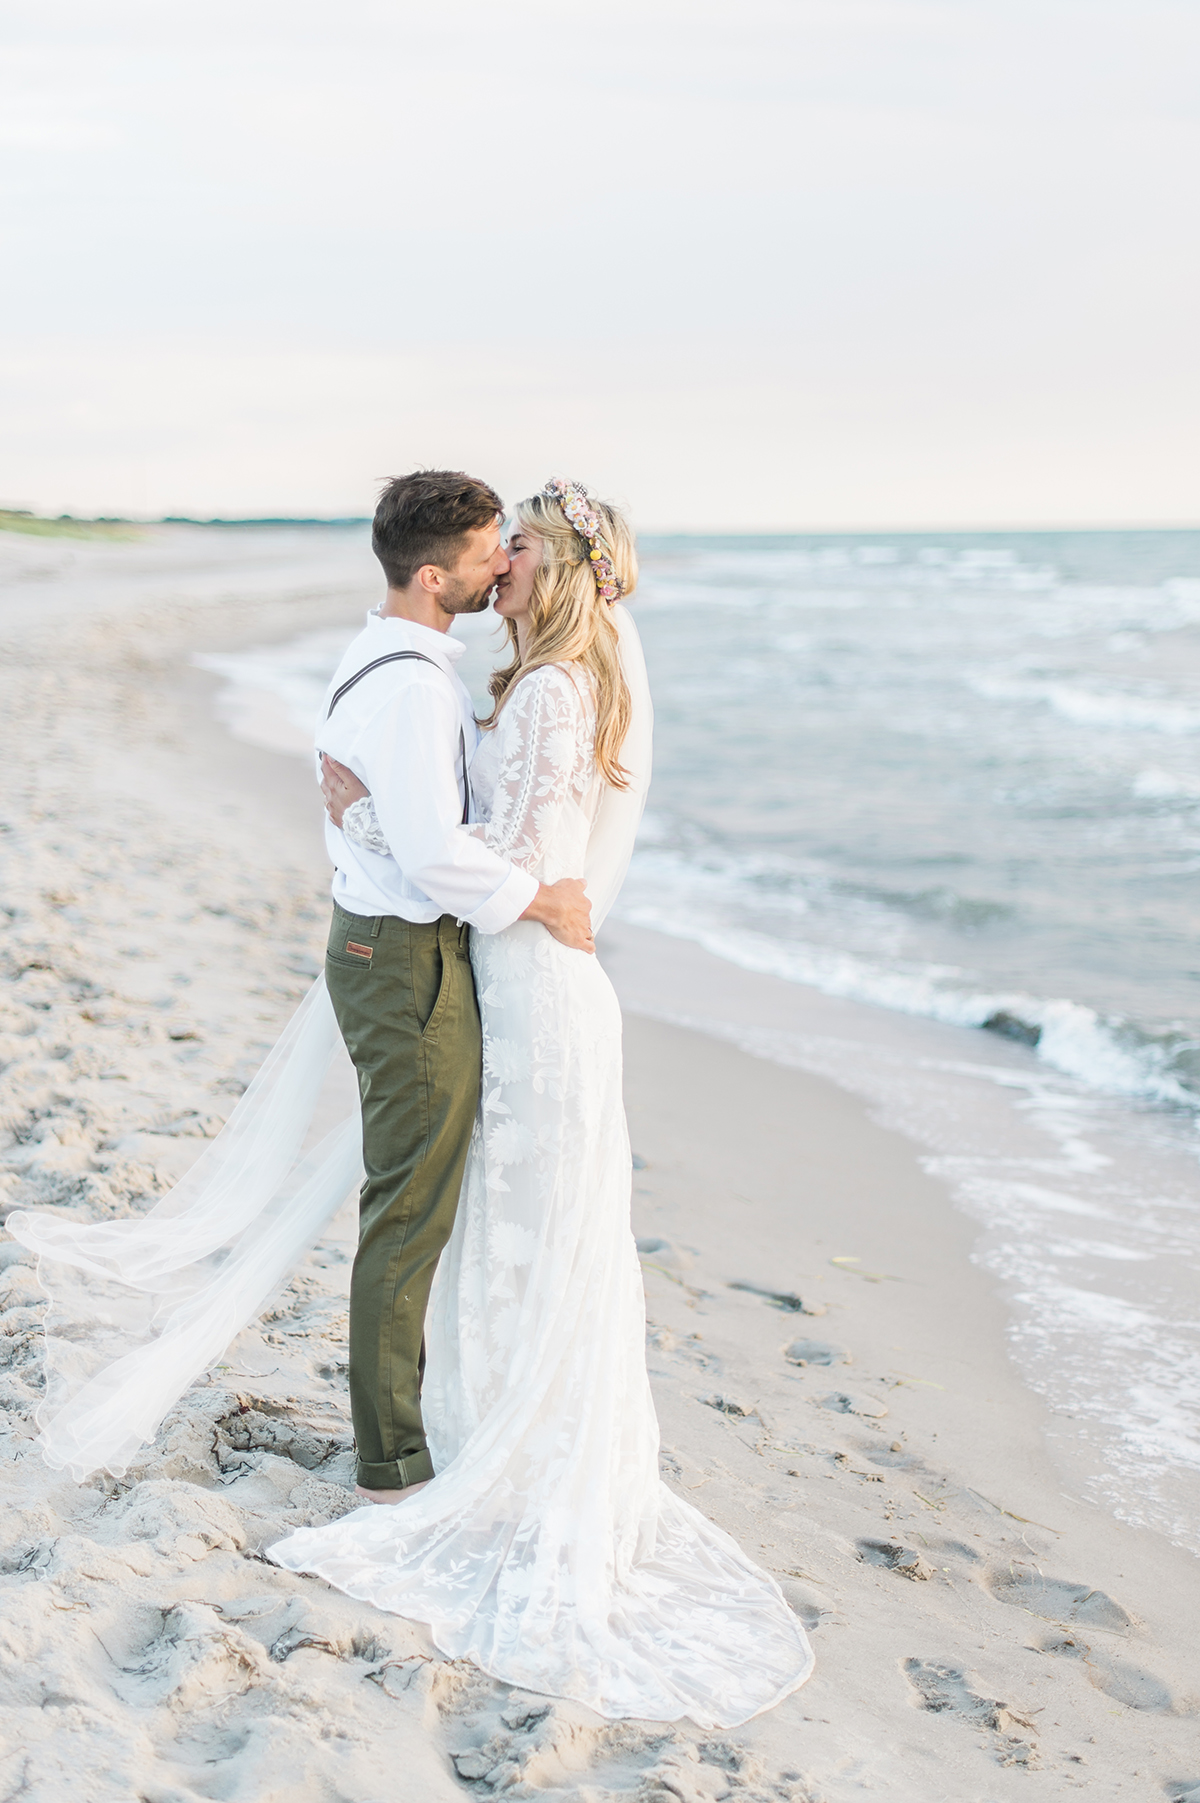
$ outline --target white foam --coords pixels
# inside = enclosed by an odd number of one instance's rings
[[[1200,732],[1200,710],[1170,698],[1110,689],[1103,690],[1065,682],[1029,679],[982,673],[966,676],[967,685],[982,698],[1000,700],[1029,700],[1042,703],[1063,719],[1079,725],[1131,731],[1153,731],[1177,736]]]
[[[1153,767],[1137,772],[1132,783],[1132,791],[1139,799],[1183,799],[1200,798],[1200,776],[1190,773],[1175,773]]]
[[[1107,1218],[1107,1211],[1076,1197],[1025,1182],[1011,1182],[1001,1185],[993,1185],[994,1198],[1002,1197],[1032,1205],[1036,1208],[1090,1218]]]
[[[742,968],[810,986],[826,993],[956,1025],[977,1027],[1003,1015],[1040,1032],[1035,1055],[1045,1063],[1103,1092],[1193,1108],[1197,1098],[1162,1067],[1162,1052],[1153,1045],[1130,1050],[1118,1042],[1114,1031],[1093,1009],[1064,999],[1048,1000],[1017,992],[991,993],[960,986],[964,973],[949,966],[876,965],[851,953],[793,939],[781,940],[757,931],[714,925],[680,908],[630,900],[617,906],[621,919],[687,940]]]
[[[1070,1258],[1093,1257],[1119,1262],[1136,1263],[1152,1262],[1157,1257],[1156,1253],[1098,1241],[1076,1240],[1049,1243],[1047,1249],[1051,1255]]]

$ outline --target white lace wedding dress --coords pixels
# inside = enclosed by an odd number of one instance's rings
[[[427,1323],[426,1426],[438,1476],[404,1504],[365,1507],[271,1548],[279,1565],[319,1574],[350,1595],[428,1625],[438,1647],[516,1685],[585,1702],[601,1713],[731,1727],[774,1704],[808,1678],[813,1655],[777,1586],[721,1531],[659,1482],[657,1426],[645,1368],[643,1290],[630,1224],[631,1162],[621,1096],[621,1024],[616,998],[596,958],[562,949],[540,926],[520,922],[501,935],[471,937],[485,1039],[482,1102],[454,1234],[440,1264]],[[320,978],[229,1119],[182,1181],[144,1217],[84,1223],[49,1209],[10,1214],[7,1229],[36,1253],[47,1295],[46,1396],[37,1413],[46,1462],[81,1481],[97,1469],[122,1475],[172,1407],[287,1280],[361,1175],[359,1117],[351,1116],[309,1153],[303,1149],[339,1034]],[[625,608],[614,609],[635,709],[621,758],[636,777],[627,793],[603,785],[593,764],[591,695],[585,678],[554,667],[522,680],[470,771],[483,836],[545,881],[584,871],[597,923],[611,906],[625,873],[650,774],[651,705],[636,630]]]
[[[776,1703],[810,1675],[813,1654],[777,1586],[718,1528],[659,1481],[657,1424],[646,1371],[643,1285],[630,1223],[631,1161],[621,1090],[621,1017],[613,989],[596,958],[562,948],[541,926],[520,922],[499,935],[471,935],[483,1029],[484,1089],[454,1233],[439,1266],[428,1318],[424,1414],[437,1477],[403,1504],[364,1507],[326,1526],[299,1531],[269,1551],[274,1562],[320,1575],[347,1594],[430,1626],[437,1647],[515,1685],[582,1701],[607,1717],[690,1718],[703,1727],[732,1727]],[[583,869],[605,786],[594,765],[592,692],[584,674],[555,665],[523,678],[475,756],[470,776],[482,834],[497,851],[547,882]]]

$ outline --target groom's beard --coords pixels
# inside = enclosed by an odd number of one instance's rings
[[[445,589],[437,602],[442,611],[450,615],[468,614],[482,611],[487,607],[490,594],[495,584],[495,577],[490,578],[483,588],[474,587],[462,578],[448,576]]]

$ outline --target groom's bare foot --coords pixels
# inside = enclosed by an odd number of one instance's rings
[[[359,1485],[355,1485],[355,1495],[372,1502],[382,1504],[394,1504],[404,1500],[424,1488],[430,1480],[423,1480],[401,1488],[389,1489],[371,1489]]]

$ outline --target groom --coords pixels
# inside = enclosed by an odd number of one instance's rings
[[[329,821],[325,840],[336,870],[325,974],[336,1017],[356,1069],[362,1102],[365,1180],[360,1197],[360,1240],[351,1277],[348,1384],[357,1450],[357,1494],[378,1502],[396,1502],[434,1475],[419,1406],[424,1317],[436,1263],[452,1229],[480,1091],[481,1029],[467,946],[467,928],[495,934],[519,919],[535,920],[570,948],[593,952],[589,905],[580,878],[544,886],[462,829],[470,814],[466,772],[478,738],[471,702],[455,668],[465,646],[447,633],[456,615],[484,610],[493,584],[510,567],[500,540],[501,500],[489,486],[460,472],[420,471],[387,484],[374,517],[372,544],[387,579],[387,596],[345,653],[327,693],[317,734],[317,750],[350,767],[371,793],[388,852],[361,849]]]

